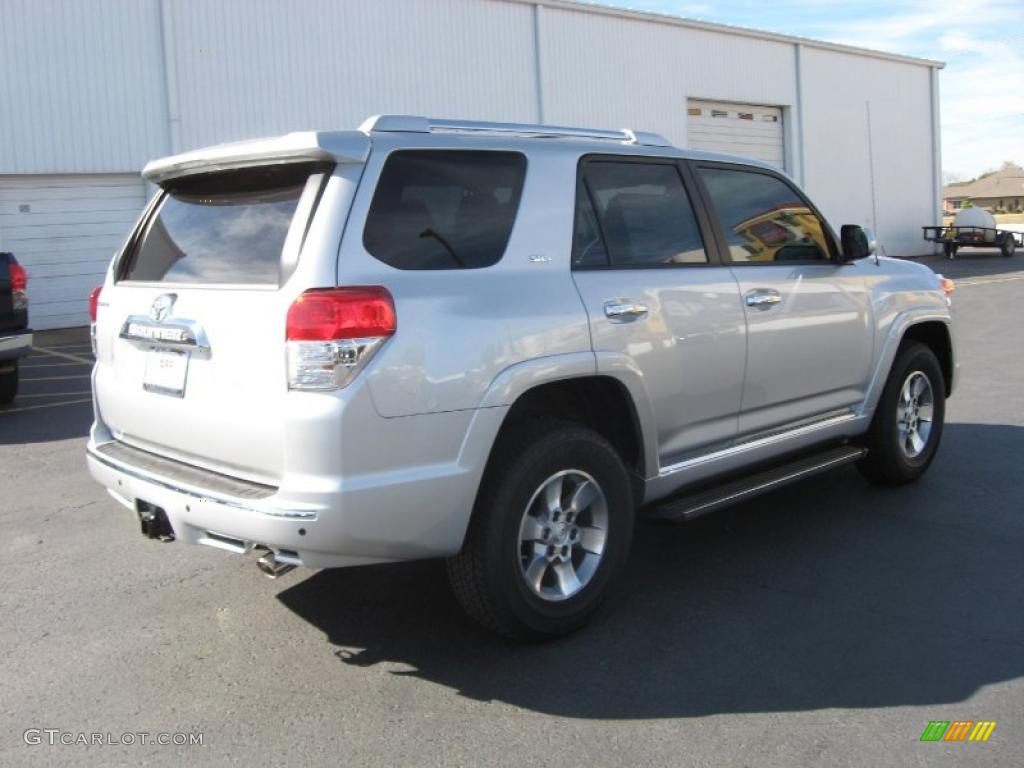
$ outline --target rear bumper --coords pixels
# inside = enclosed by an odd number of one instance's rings
[[[201,544],[241,554],[263,547],[275,551],[282,562],[316,568],[338,567],[452,555],[460,549],[487,454],[480,455],[474,436],[496,431],[505,409],[481,409],[470,416],[472,424],[458,456],[453,461],[408,469],[348,477],[301,476],[291,486],[272,487],[238,480],[150,454],[114,441],[96,441],[95,432],[86,449],[90,474],[134,515],[140,501],[163,509],[178,541]],[[430,435],[430,431],[416,429],[415,433]]]
[[[33,342],[33,336],[31,330],[25,330],[21,331],[0,331],[0,361],[15,360],[30,354]]]

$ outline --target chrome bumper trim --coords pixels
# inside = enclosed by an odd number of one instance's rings
[[[0,331],[0,354],[14,353],[14,358],[30,355],[33,342],[33,336],[31,331],[25,332],[17,332],[10,335],[4,335]],[[8,359],[6,356],[2,359]]]

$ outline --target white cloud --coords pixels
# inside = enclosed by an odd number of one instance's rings
[[[849,44],[945,61],[947,65],[940,75],[943,167],[946,172],[966,179],[1009,160],[1024,164],[1024,49],[1006,41],[1018,38],[1014,31],[1024,27],[1024,7],[1019,0],[971,0],[941,5],[913,0],[892,14],[869,20],[836,23],[823,31],[826,38]]]

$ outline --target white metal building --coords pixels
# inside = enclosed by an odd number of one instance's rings
[[[86,298],[147,197],[139,171],[150,158],[219,142],[306,129],[355,127],[370,114],[391,113],[648,130],[661,133],[680,145],[751,155],[776,163],[800,181],[834,224],[855,223],[874,227],[890,255],[924,253],[919,226],[936,222],[940,203],[938,72],[943,64],[793,37],[559,0],[361,0],[293,2],[257,0],[3,0],[0,17],[0,250],[13,250],[31,274],[32,323],[37,329],[86,323]]]

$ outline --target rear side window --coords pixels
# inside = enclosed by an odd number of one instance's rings
[[[520,153],[502,152],[442,150],[394,151],[385,162],[368,214],[363,237],[365,249],[379,260],[393,267],[406,270],[469,269],[492,266],[502,258],[515,221],[526,171],[526,158]]]
[[[720,220],[728,246],[729,258],[734,263],[753,263],[826,261],[831,258],[831,250],[824,223],[791,186],[775,176],[757,172],[718,168],[701,168],[700,173]]]
[[[184,283],[279,284],[282,251],[302,196],[308,183],[319,186],[324,168],[308,164],[292,164],[237,170],[182,179],[170,184],[121,272],[121,280]]]
[[[606,250],[611,267],[644,267],[707,263],[707,257],[695,214],[676,166],[670,163],[620,162],[599,160],[589,162],[583,167],[582,184],[587,194],[578,193],[573,265],[583,267],[599,264]],[[603,248],[593,241],[591,220],[595,208],[604,242]]]

